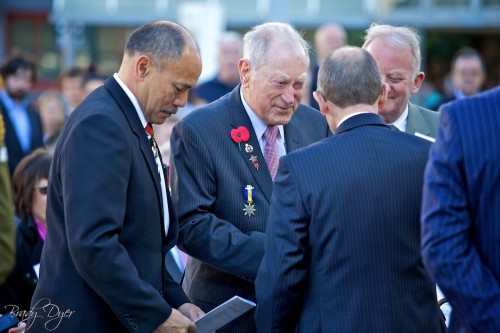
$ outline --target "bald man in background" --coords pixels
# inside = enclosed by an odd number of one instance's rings
[[[317,88],[317,83],[318,73],[321,63],[336,50],[346,45],[346,32],[344,28],[337,24],[331,23],[327,23],[320,26],[316,31],[314,37],[314,45],[316,56],[316,62],[310,71],[307,84],[307,94],[304,94],[304,104],[307,104],[314,108],[319,110],[318,104],[312,94]]]

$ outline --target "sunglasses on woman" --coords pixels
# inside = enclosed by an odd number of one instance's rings
[[[43,195],[47,195],[47,191],[48,187],[46,186],[41,186],[43,187],[38,187],[37,189],[39,193]]]

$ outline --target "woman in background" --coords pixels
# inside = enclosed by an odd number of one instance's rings
[[[0,289],[0,313],[6,314],[12,311],[29,310],[31,299],[38,281],[38,268],[46,233],[46,218],[45,213],[47,201],[47,189],[49,169],[52,159],[51,154],[42,149],[37,149],[22,159],[16,168],[12,178],[15,212],[20,221],[16,230],[16,261],[14,269]]]

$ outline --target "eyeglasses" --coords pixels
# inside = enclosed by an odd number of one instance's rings
[[[46,186],[41,186],[43,187],[38,187],[37,189],[39,193],[43,195],[47,195],[47,191],[48,187]]]

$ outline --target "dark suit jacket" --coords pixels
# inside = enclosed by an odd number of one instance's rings
[[[180,223],[178,247],[191,256],[188,261],[183,286],[189,298],[206,312],[236,295],[255,301],[254,281],[264,252],[265,231],[273,183],[250,120],[240,98],[239,84],[231,93],[183,118],[174,128],[171,136],[172,162],[171,181],[174,204]],[[302,105],[297,110],[289,123],[284,127],[286,148],[288,152],[298,149],[328,136],[330,132],[324,117],[312,108]],[[217,332],[254,332],[253,310]],[[247,153],[242,142],[241,147],[231,139],[230,131],[243,125],[250,131],[250,138],[247,143],[253,147],[253,152]],[[243,209],[247,202],[242,189],[247,185],[254,186],[253,201],[256,213],[253,217],[245,216]],[[257,156],[259,168],[255,168],[250,156]]]
[[[21,221],[17,227],[16,232],[16,263],[14,269],[6,281],[0,288],[0,313],[7,313],[15,309],[12,305],[18,306],[20,310],[28,311],[30,308],[30,304],[38,279],[34,270],[34,265],[39,264],[43,245],[43,241],[40,237],[36,225],[31,216],[28,216],[25,220]]]
[[[40,117],[37,111],[30,107],[28,107],[28,115],[32,133],[29,151],[25,153],[22,149],[11,119],[10,119],[1,100],[0,101],[0,110],[4,120],[6,133],[5,136],[5,142],[8,152],[8,162],[10,174],[12,176],[16,166],[18,165],[21,159],[34,150],[43,146],[43,131]]]
[[[422,215],[422,240],[423,256],[436,281],[449,301],[453,309],[450,322],[450,332],[500,332],[500,153],[500,137],[498,133],[500,122],[500,86],[485,93],[444,105],[442,109],[438,138],[431,150],[426,171]]]
[[[314,108],[318,110],[319,110],[319,106],[315,99],[314,100],[313,92],[317,90],[317,82],[320,65],[316,63],[312,69],[310,71],[311,79],[311,83],[310,88],[308,92],[309,96],[309,105]]]
[[[408,116],[407,121],[406,132],[413,135],[416,133],[418,133],[434,138],[436,138],[439,119],[439,113],[429,110],[411,103],[409,103],[408,108]]]
[[[348,119],[340,125],[334,136],[281,158],[270,208],[264,258],[256,281],[257,305],[256,318],[258,332],[381,332],[439,332],[441,327],[440,311],[437,305],[434,284],[424,267],[420,255],[420,233],[419,216],[421,200],[422,177],[430,142],[404,133],[391,131],[376,114],[361,114]]]
[[[62,311],[74,311],[70,317],[57,322],[48,322],[47,314],[42,318],[31,318],[27,325],[32,332],[44,332],[47,327],[52,328],[57,327],[58,332],[151,332],[170,316],[171,307],[177,307],[188,301],[179,284],[175,283],[165,269],[164,258],[166,251],[176,243],[178,226],[171,206],[169,231],[166,237],[164,233],[160,178],[146,133],[130,100],[114,78],[109,78],[102,87],[97,89],[73,112],[66,125],[57,144],[50,173],[47,206],[47,218],[48,230],[41,261],[40,279],[31,304],[43,315],[40,306],[50,302]]]

